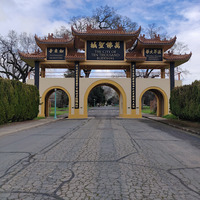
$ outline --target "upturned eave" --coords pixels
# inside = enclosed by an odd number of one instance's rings
[[[72,35],[78,37],[83,40],[112,40],[129,41],[135,39],[139,36],[141,30],[141,26],[137,31],[133,32],[126,32],[121,29],[115,29],[110,30],[104,29],[87,29],[87,31],[85,32],[81,32],[74,29],[72,25],[71,29],[72,31]]]
[[[175,63],[175,67],[176,67],[188,61],[189,61],[190,57],[191,59],[192,53],[191,51],[190,54],[178,55],[174,54],[169,52],[170,53],[165,53],[163,57],[164,58],[164,62],[167,63],[173,62]]]
[[[70,39],[62,38],[53,38],[53,36],[48,38],[42,39],[38,37],[35,34],[35,40],[37,45],[38,45],[44,52],[46,48],[49,47],[67,47],[72,48],[74,45],[74,38]]]
[[[149,39],[145,38],[144,36],[140,36],[139,38],[138,36],[138,41],[136,49],[153,48],[161,48],[165,51],[167,51],[169,49],[175,44],[176,40],[176,36],[173,38],[169,40],[163,39],[165,40],[161,40],[159,36],[155,36],[155,38]]]

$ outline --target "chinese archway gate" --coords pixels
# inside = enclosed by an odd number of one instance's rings
[[[88,95],[93,88],[99,85],[108,85],[115,89],[119,96],[119,117],[126,118],[141,118],[141,98],[146,91],[152,91],[156,96],[158,103],[157,115],[161,116],[169,113],[169,104],[170,92],[174,87],[182,84],[180,80],[175,80],[174,68],[190,60],[191,54],[180,55],[176,55],[171,52],[167,52],[175,43],[176,37],[169,40],[161,40],[159,35],[152,39],[148,39],[144,36],[139,36],[141,28],[134,32],[126,32],[120,27],[115,30],[92,29],[89,25],[85,32],[79,32],[72,27],[72,39],[66,35],[62,38],[54,38],[53,34],[49,34],[47,38],[40,38],[35,36],[36,43],[40,47],[41,51],[30,54],[20,52],[21,58],[30,65],[35,68],[35,76],[34,80],[28,80],[28,84],[35,84],[38,88],[40,93],[41,99],[40,111],[39,116],[45,116],[49,114],[47,112],[49,91],[56,89],[61,89],[66,92],[69,98],[69,118],[88,118],[87,103]],[[90,72],[97,69],[105,70],[124,70],[127,75],[123,78],[90,78]],[[74,69],[74,78],[45,78],[45,71],[47,68],[60,69]],[[140,78],[136,77],[136,69],[155,69],[160,70],[161,78]],[[84,71],[86,77],[80,77],[80,70]],[[164,76],[167,68],[170,73],[169,77]]]

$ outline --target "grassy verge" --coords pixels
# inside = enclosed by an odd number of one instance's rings
[[[68,108],[56,108],[56,115],[61,115],[69,113],[68,112]],[[54,116],[54,109],[55,111],[54,107],[51,107],[50,116]]]
[[[170,119],[178,119],[178,117],[172,114],[168,114],[168,115],[163,116],[163,118]]]
[[[156,113],[150,110],[150,106],[143,106],[142,111],[142,113],[152,114],[156,114]]]
[[[34,118],[34,120],[46,119],[45,118],[47,117],[38,117]]]

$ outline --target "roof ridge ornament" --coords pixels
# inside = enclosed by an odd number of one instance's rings
[[[63,36],[63,38],[68,40],[69,39],[69,35],[64,33]]]
[[[89,26],[88,23],[86,28],[87,32],[88,32],[92,31],[92,25],[90,24]]]
[[[35,55],[39,55],[38,54],[42,53],[38,47],[37,50],[36,48],[33,54]],[[29,53],[28,52],[28,54],[29,54]]]
[[[145,34],[141,35],[138,37],[141,39],[146,39],[145,36]]]
[[[48,33],[48,39],[54,39],[53,34],[54,33],[49,34],[51,33]]]
[[[120,32],[124,32],[123,26],[121,25],[117,25],[117,30],[122,31]]]
[[[173,51],[172,50],[170,51],[169,49],[168,54],[169,55],[173,55]]]
[[[159,35],[155,34],[155,39],[161,41],[160,35],[158,34]]]

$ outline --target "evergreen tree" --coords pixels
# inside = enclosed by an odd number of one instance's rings
[[[103,104],[105,103],[105,99],[104,90],[101,86],[96,86],[98,87],[93,88],[88,97],[88,102],[89,106],[94,106],[95,103],[95,105],[98,104]]]

